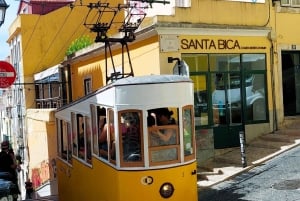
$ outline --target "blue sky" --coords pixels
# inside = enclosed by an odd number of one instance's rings
[[[14,20],[16,19],[18,6],[19,6],[19,1],[15,0],[5,0],[9,7],[6,12],[5,22],[4,23],[0,28],[0,60],[5,60],[7,56],[9,56],[10,53],[9,46],[6,42],[8,38],[9,33],[8,32],[9,27]]]

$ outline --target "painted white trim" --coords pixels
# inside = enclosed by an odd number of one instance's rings
[[[157,27],[156,30],[159,35],[167,34],[186,35],[207,35],[216,36],[220,35],[225,36],[223,35],[234,36],[263,36],[267,37],[270,31],[269,29],[260,29],[262,30],[256,29],[233,29],[227,28],[229,29],[215,28],[211,28],[201,27],[197,28],[177,27]]]

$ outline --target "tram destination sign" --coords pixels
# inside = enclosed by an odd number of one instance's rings
[[[0,88],[7,88],[11,86],[13,84],[16,79],[16,72],[13,66],[9,63],[5,61],[0,61]]]

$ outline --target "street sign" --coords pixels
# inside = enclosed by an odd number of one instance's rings
[[[13,66],[9,63],[5,61],[0,61],[0,88],[5,88],[9,87],[13,84],[16,79],[16,72]]]

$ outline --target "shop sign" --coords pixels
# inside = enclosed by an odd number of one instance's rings
[[[264,46],[248,45],[244,45],[240,44],[240,41],[235,39],[223,39],[221,38],[217,39],[201,38],[203,39],[195,38],[185,38],[181,39],[180,44],[181,49],[186,50],[192,50],[190,49],[198,50],[227,50],[252,49],[266,49],[266,47]]]

